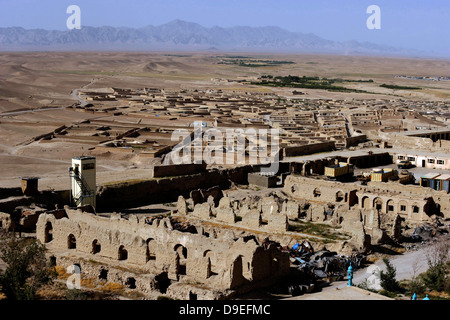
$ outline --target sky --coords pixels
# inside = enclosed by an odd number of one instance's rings
[[[70,5],[78,5],[81,10],[81,26],[143,27],[149,25],[159,25],[178,19],[197,23],[206,27],[257,26],[277,26],[289,31],[315,34],[325,39],[337,41],[364,41],[409,49],[422,50],[450,58],[450,0],[276,0],[0,0],[0,27],[20,26],[26,29],[40,28],[50,30],[67,30],[66,21],[70,15],[65,12]],[[365,22],[372,14],[365,12],[370,5],[378,5],[381,13],[381,29],[368,30]]]

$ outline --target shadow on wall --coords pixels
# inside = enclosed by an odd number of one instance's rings
[[[159,203],[172,202],[177,201],[179,194],[189,198],[191,190],[208,189],[218,185],[222,189],[226,189],[230,187],[232,182],[243,184],[248,184],[247,177],[248,173],[260,169],[253,166],[245,166],[226,170],[213,170],[192,175],[177,177],[128,183],[127,182],[114,185],[102,186],[97,189],[97,212],[105,212],[113,210],[129,208]]]

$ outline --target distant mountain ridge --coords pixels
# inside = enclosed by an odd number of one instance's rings
[[[67,30],[63,31],[36,29],[27,30],[19,27],[0,28],[0,51],[23,50],[67,50],[158,50],[162,49],[181,50],[205,50],[209,48],[220,50],[284,52],[306,52],[352,54],[406,54],[406,50],[366,42],[362,43],[357,41],[339,42],[324,39],[315,35],[288,31],[281,28],[272,26],[262,27],[250,27],[240,26],[224,28],[216,26],[207,28],[195,23],[179,20],[175,20],[159,26],[150,25],[140,28],[116,27],[103,26],[99,27],[82,26],[81,30]]]

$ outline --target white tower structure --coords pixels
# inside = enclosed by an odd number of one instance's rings
[[[71,188],[71,205],[79,206],[91,205],[94,209],[96,206],[96,157],[81,156],[83,157],[76,157],[72,159],[72,165],[69,169]]]

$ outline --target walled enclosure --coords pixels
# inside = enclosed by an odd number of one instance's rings
[[[349,209],[354,206],[361,209],[374,209],[379,210],[381,214],[399,215],[410,223],[418,223],[429,220],[431,216],[435,214],[447,218],[449,217],[450,202],[450,198],[442,192],[429,189],[425,189],[419,186],[397,185],[394,191],[390,190],[390,184],[381,182],[369,182],[367,186],[350,183],[344,183],[304,177],[296,175],[289,175],[285,182],[284,191],[294,198],[315,202],[343,204]]]
[[[200,299],[205,290],[216,293],[216,299],[230,290],[237,292],[245,292],[259,286],[269,285],[275,280],[289,272],[289,260],[288,253],[280,251],[273,245],[267,247],[259,246],[253,239],[245,242],[243,238],[236,239],[232,235],[212,236],[203,232],[191,233],[174,230],[169,219],[141,220],[135,216],[125,219],[115,214],[110,217],[104,217],[78,210],[72,210],[66,207],[67,216],[57,219],[54,215],[45,213],[40,215],[37,225],[37,237],[56,256],[69,259],[72,263],[89,260],[102,261],[112,267],[123,267],[134,271],[133,277],[136,281],[136,286],[152,287],[149,275],[159,276],[163,275],[179,286],[200,283],[202,290],[196,289]],[[173,290],[168,289],[174,298],[189,299],[181,293],[187,290]],[[101,266],[95,271],[100,277]]]
[[[123,208],[135,207],[155,203],[173,202],[177,201],[179,194],[187,197],[192,190],[203,188],[210,188],[215,186],[219,186],[223,189],[228,188],[232,182],[243,184],[248,184],[247,176],[249,172],[259,170],[259,166],[243,166],[231,169],[213,170],[185,176],[146,180],[134,182],[127,182],[101,186],[97,188],[97,211],[107,212]],[[173,174],[177,173],[174,170]]]
[[[213,197],[196,204],[193,198],[189,199],[194,210],[189,210],[189,206],[183,196],[180,196],[177,203],[177,208],[176,215],[185,217],[190,220],[200,220],[204,222],[210,222],[218,224],[225,224],[240,228],[247,228],[261,232],[285,234],[288,230],[288,218],[296,219],[299,215],[299,205],[294,201],[285,201],[281,204],[279,200],[273,196],[263,197],[255,204],[256,208],[250,208],[248,203],[242,203],[236,201],[232,204],[229,197],[221,197],[217,206],[215,206]]]

